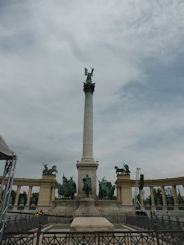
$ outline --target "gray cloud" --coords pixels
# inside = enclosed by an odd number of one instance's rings
[[[16,176],[29,177],[41,177],[42,162],[55,163],[61,173],[77,178],[75,161],[80,160],[82,152],[82,140],[84,95],[82,89],[84,79],[83,68],[95,66],[94,80],[96,87],[94,95],[94,158],[100,162],[98,173],[98,179],[106,175],[110,180],[115,181],[114,165],[124,161],[129,163],[133,173],[138,165],[148,178],[179,176],[184,171],[183,162],[183,101],[182,95],[183,89],[183,51],[184,31],[183,27],[184,11],[184,1],[161,0],[146,1],[104,1],[54,1],[41,0],[37,1],[1,1],[0,10],[0,108],[1,134],[18,155]]]

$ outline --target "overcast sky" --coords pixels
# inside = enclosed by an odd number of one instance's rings
[[[64,173],[67,178],[73,175],[77,181],[76,161],[81,159],[82,153],[82,146],[84,99],[83,84],[85,80],[84,67],[95,67],[93,80],[96,84],[94,95],[94,158],[99,161],[97,176],[99,180],[104,176],[114,182],[116,178],[114,165],[121,167],[123,162],[128,163],[134,179],[136,167],[140,167],[146,178],[161,178],[183,176],[184,172],[184,28],[184,0],[178,0],[76,0],[0,0],[0,134],[11,148],[16,152],[18,158],[15,176],[27,178],[41,178],[42,163],[47,163],[51,166],[56,164],[59,172],[57,178],[60,182]]]

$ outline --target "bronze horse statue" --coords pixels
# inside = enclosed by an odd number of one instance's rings
[[[128,165],[124,163],[123,166],[123,168],[118,168],[116,165],[115,167],[117,176],[118,175],[130,175],[129,165],[128,167]]]
[[[48,166],[48,164],[43,164],[44,168],[43,171],[43,175],[53,175],[55,172],[55,174],[58,173],[56,166],[57,165],[53,165],[52,168],[49,169]]]
[[[76,184],[74,180],[73,181],[73,177],[70,177],[70,179],[67,179],[63,174],[63,184],[57,183],[58,195],[64,199],[74,199],[76,191]]]

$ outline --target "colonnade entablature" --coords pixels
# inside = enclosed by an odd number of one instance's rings
[[[139,189],[139,199],[141,206],[142,209],[148,209],[153,211],[158,210],[162,210],[164,211],[169,209],[170,208],[175,210],[184,209],[184,203],[179,203],[176,186],[183,186],[184,189],[184,177],[174,177],[176,178],[155,179],[150,179],[144,180],[144,186],[142,190]],[[119,200],[122,205],[133,205],[132,191],[133,190],[131,189],[136,187],[136,180],[130,179],[130,175],[118,175],[115,184],[116,182],[117,192],[117,196],[118,202]],[[145,187],[149,188],[150,190],[150,197],[151,201],[147,206],[144,201],[143,195],[143,191]],[[173,201],[174,202],[171,208],[171,205],[167,203],[166,193],[166,189],[164,189],[168,187],[172,188],[171,189]],[[156,202],[154,192],[154,188],[160,188],[161,192],[161,202],[163,203],[156,204]]]

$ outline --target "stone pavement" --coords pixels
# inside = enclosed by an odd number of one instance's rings
[[[42,229],[42,232],[69,232],[70,230],[70,224],[61,224],[55,223],[57,224],[49,224]],[[133,228],[123,224],[114,224],[115,229],[113,230],[116,231],[135,231],[137,230]]]

